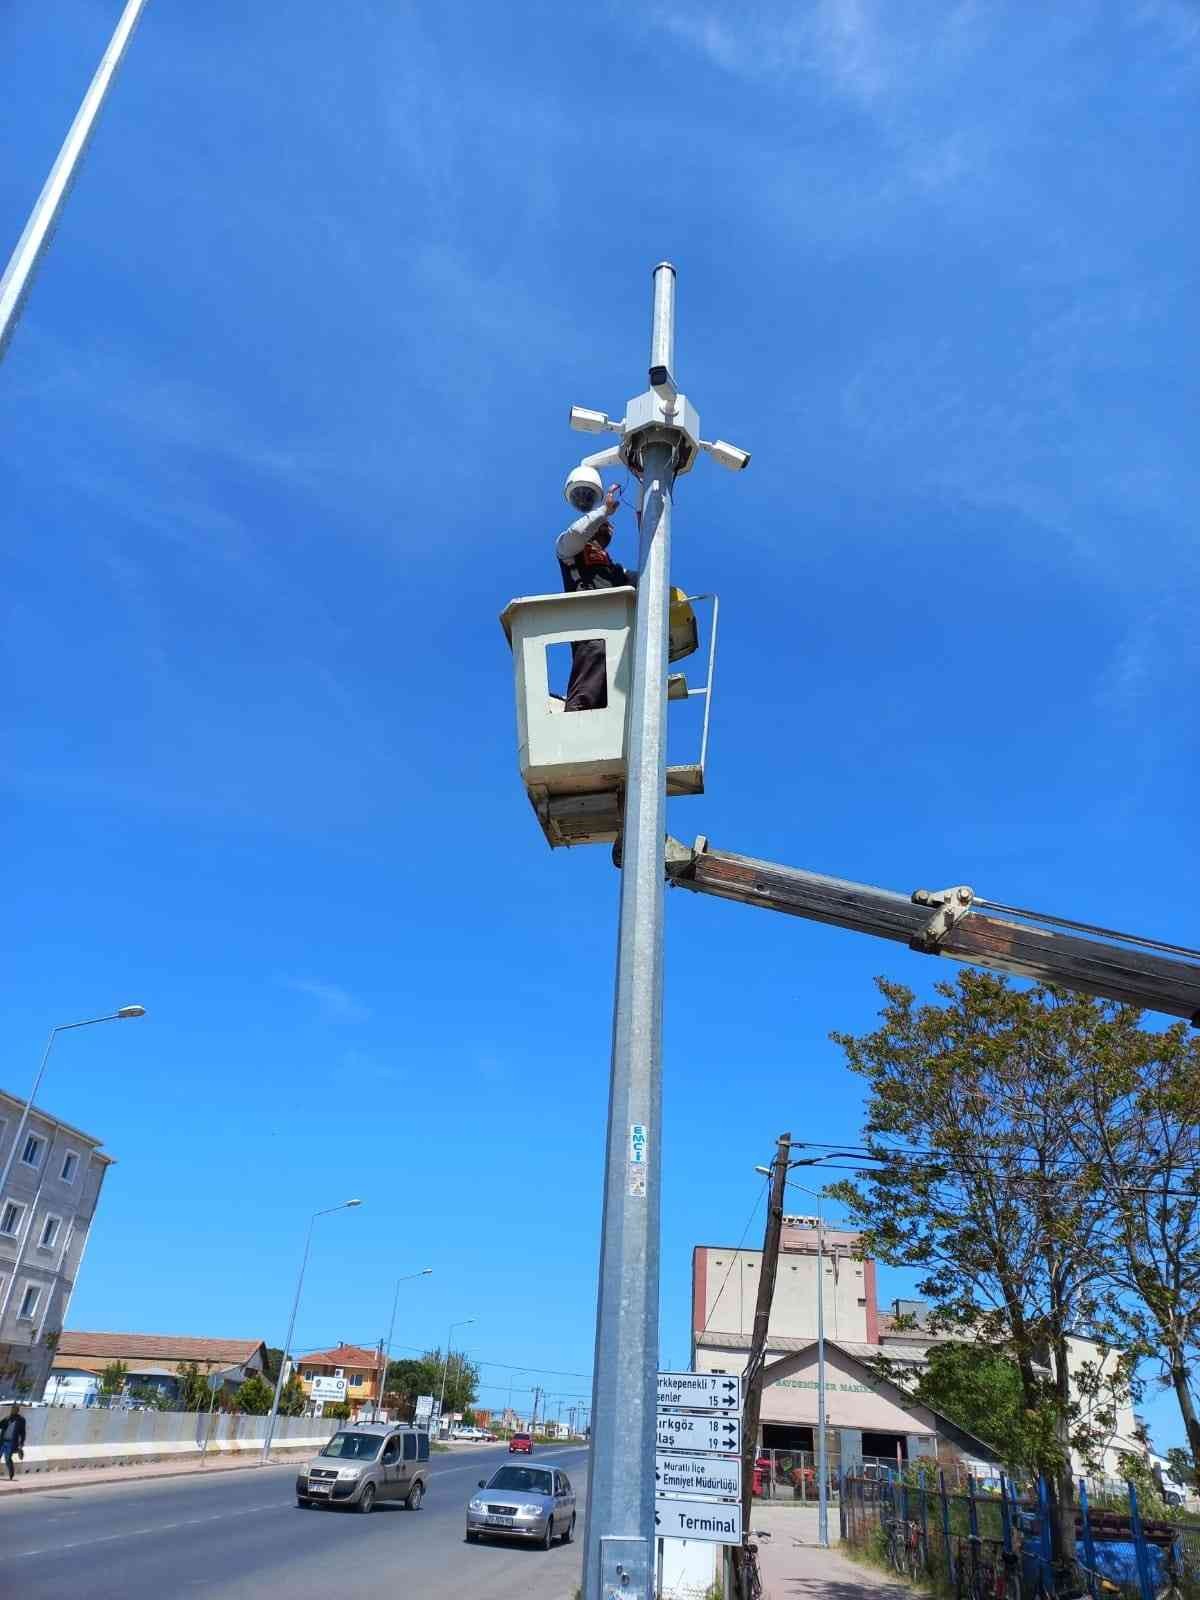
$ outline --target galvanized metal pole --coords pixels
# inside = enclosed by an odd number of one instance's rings
[[[83,156],[107,93],[147,0],[128,0],[120,19],[19,240],[0,281],[0,359],[5,352],[37,266],[47,246],[70,187]]]
[[[284,1348],[281,1353],[279,1370],[274,1388],[272,1403],[265,1428],[263,1446],[260,1458],[261,1466],[268,1463],[280,1402],[283,1385],[310,1251],[313,1231],[319,1212],[313,1214],[310,1220]]]
[[[676,446],[666,429],[662,441],[647,442],[642,455],[639,571],[627,729],[627,782],[622,843],[621,889],[592,1413],[592,1451],[588,1485],[583,1600],[600,1600],[617,1592],[625,1600],[652,1600],[655,1573],[654,1508],[659,1301],[662,985],[666,812],[666,726],[671,515]],[[650,363],[673,372],[675,269],[665,262],[655,269]]]
[[[83,100],[42,189],[0,281],[0,359],[6,352],[36,269],[48,243],[88,143],[112,81],[147,0],[129,0]]]
[[[828,1517],[826,1378],[824,1316],[824,1227],[819,1200],[818,1217],[818,1293],[817,1297],[818,1331],[818,1450],[817,1461],[819,1506],[818,1543],[821,1548],[829,1548]]]

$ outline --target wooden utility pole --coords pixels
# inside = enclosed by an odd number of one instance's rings
[[[772,1167],[751,1348],[745,1373],[742,1445],[742,1522],[744,1537],[748,1537],[752,1495],[770,1314],[776,1282],[781,1236],[785,1184],[789,1167],[791,1141],[789,1132],[778,1136],[776,1155]],[[739,1591],[745,1596],[747,1589],[744,1548],[734,1551]]]

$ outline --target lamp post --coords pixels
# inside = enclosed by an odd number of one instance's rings
[[[49,242],[72,181],[82,159],[100,111],[147,0],[128,0],[110,41],[0,281],[0,359],[6,349],[36,267]]]
[[[443,1364],[443,1375],[439,1400],[438,1421],[438,1427],[439,1435],[442,1430],[445,1393],[448,1369],[451,1351],[453,1331],[456,1327],[470,1325],[477,1320],[473,1317],[450,1324],[445,1360]]]
[[[396,1285],[383,1368],[380,1375],[375,1408],[375,1419],[379,1420],[381,1411],[387,1374],[390,1367],[391,1351],[401,1283],[432,1274],[433,1268],[427,1267],[416,1273],[403,1276],[397,1280]]]
[[[829,1548],[828,1526],[827,1435],[827,1411],[823,1292],[824,1260],[824,1231],[821,1207],[826,1191],[814,1191],[790,1179],[785,1179],[786,1186],[797,1189],[818,1200],[817,1227],[817,1316],[818,1384],[817,1468],[818,1478],[818,1543],[821,1548]],[[757,1165],[756,1172],[769,1174],[769,1169]]]
[[[10,1148],[0,1178],[0,1201],[2,1201],[12,1165],[23,1139],[31,1111],[35,1102],[56,1037],[61,1032],[94,1025],[111,1020],[124,1020],[145,1016],[145,1008],[140,1005],[127,1005],[110,1014],[73,1023],[57,1025],[51,1029],[42,1057],[29,1094],[24,1104]]]
[[[516,1376],[521,1376],[525,1375],[525,1369],[518,1369],[515,1373],[511,1374],[508,1389],[508,1398],[506,1410],[506,1420],[511,1432],[512,1425],[511,1421],[512,1417],[512,1401],[514,1382]]]
[[[260,1464],[265,1465],[268,1460],[276,1422],[285,1372],[291,1345],[311,1243],[316,1218],[345,1209],[359,1207],[362,1202],[357,1197],[313,1213],[309,1223],[299,1276],[285,1343],[282,1353],[264,1440]]]

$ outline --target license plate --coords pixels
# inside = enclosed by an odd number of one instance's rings
[[[488,1526],[511,1527],[515,1526],[515,1519],[511,1517],[505,1517],[489,1515],[485,1518]]]
[[[332,1485],[326,1482],[310,1482],[309,1489],[310,1494],[330,1494]]]

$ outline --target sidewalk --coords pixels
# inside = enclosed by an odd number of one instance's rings
[[[260,1465],[258,1452],[248,1451],[238,1455],[212,1454],[203,1466],[197,1457],[158,1462],[146,1462],[98,1467],[50,1469],[23,1472],[18,1461],[16,1478],[10,1482],[5,1472],[0,1471],[0,1501],[12,1495],[50,1491],[114,1483],[124,1483],[199,1475],[211,1476],[223,1472],[252,1470]],[[268,1465],[277,1466],[306,1459],[314,1453],[308,1448],[284,1454],[272,1451]]]
[[[824,1550],[818,1546],[818,1517],[816,1508],[773,1506],[756,1501],[752,1510],[750,1538],[758,1544],[758,1557],[764,1600],[912,1600],[912,1589],[847,1559],[839,1552],[837,1507],[831,1507],[829,1518],[830,1549]]]

